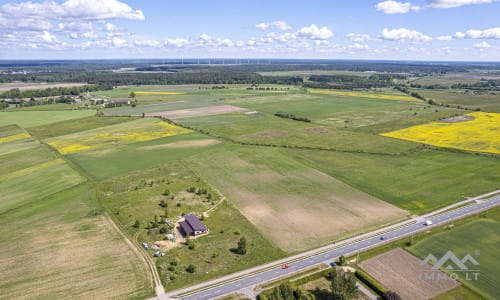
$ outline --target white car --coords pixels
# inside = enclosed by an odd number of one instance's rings
[[[428,226],[433,224],[431,220],[428,220],[424,222],[424,225]]]

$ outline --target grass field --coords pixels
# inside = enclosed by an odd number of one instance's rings
[[[396,131],[389,132],[381,134],[383,136],[412,141],[440,147],[451,148],[469,151],[500,154],[500,114],[493,113],[473,112],[464,116],[474,118],[470,120],[455,122],[435,122],[427,124],[414,126]]]
[[[499,210],[492,210],[493,216],[489,219],[482,219],[458,226],[450,230],[429,237],[410,247],[410,251],[423,259],[430,253],[434,254],[437,257],[442,257],[449,249],[460,258],[464,257],[467,253],[471,254],[480,264],[479,269],[480,274],[477,280],[465,280],[464,275],[459,273],[461,281],[466,285],[489,299],[496,299],[500,292],[498,281],[500,269],[500,256],[498,250],[500,246],[500,217]]]
[[[55,159],[56,155],[50,150],[45,146],[40,144],[36,144],[32,149],[17,151],[3,155],[0,155],[1,168],[0,171],[0,177],[19,170],[35,166],[42,163]],[[2,148],[0,145],[0,149]]]
[[[0,112],[0,126],[8,125],[12,124],[16,124],[24,128],[28,128],[37,126],[42,125],[54,123],[67,120],[83,118],[84,117],[90,116],[95,114],[95,111],[91,110],[74,110],[70,111],[28,111],[6,112]]]
[[[344,151],[363,152],[386,153],[399,153],[408,151],[417,148],[415,144],[409,142],[396,140],[378,136],[372,134],[341,129],[315,123],[298,122],[269,115],[264,116],[256,114],[248,117],[242,117],[242,121],[231,123],[225,122],[225,117],[214,116],[205,119],[213,125],[195,125],[196,123],[201,124],[194,118],[184,119],[179,121],[179,123],[201,129],[217,136],[225,137],[238,142],[255,144],[270,145],[278,145],[283,146],[334,149]],[[219,119],[224,121],[219,123]]]
[[[185,134],[191,131],[154,118],[145,118],[119,124],[112,125],[58,137],[47,140],[48,144],[56,149],[62,154],[68,154],[78,152],[117,146],[146,141],[167,137]]]
[[[60,299],[64,298],[81,299],[113,298],[142,299],[152,296],[153,292],[149,282],[147,270],[135,256],[118,234],[112,230],[102,215],[92,216],[88,214],[98,208],[93,200],[93,190],[89,185],[84,184],[60,192],[45,198],[39,198],[28,205],[1,214],[0,221],[0,250],[0,287],[2,299]]]
[[[197,133],[191,133],[170,137],[157,139],[149,141],[117,146],[110,146],[94,150],[69,154],[67,157],[93,178],[99,180],[107,179],[107,178],[126,174],[131,172],[145,170],[166,163],[182,159],[202,152],[211,147],[217,147],[218,141]]]
[[[173,290],[181,287],[198,283],[242,270],[280,258],[286,254],[275,247],[235,208],[227,202],[223,202],[203,221],[210,230],[210,235],[197,239],[195,249],[191,250],[186,246],[175,248],[169,251],[166,256],[157,259],[157,266],[166,290]],[[238,241],[243,235],[247,240],[247,253],[243,255],[237,255],[229,250],[237,246]],[[190,263],[196,266],[196,272],[192,274],[184,271]],[[176,267],[170,264],[176,257],[179,262]]]
[[[463,196],[474,196],[497,189],[500,181],[500,175],[497,171],[500,167],[499,158],[428,150],[410,155],[394,156],[330,152],[326,151],[321,152],[289,150],[295,158],[308,164],[358,189],[413,213],[420,214],[442,207],[463,199]]]
[[[476,95],[469,93],[465,93],[464,90],[439,90],[419,89],[415,89],[416,92],[429,99],[432,99],[438,103],[445,105],[450,105],[455,106],[459,105],[463,107],[474,109],[479,108],[483,111],[488,112],[495,112],[500,113],[500,95],[492,95],[488,94]]]
[[[30,128],[29,131],[32,135],[40,139],[45,139],[80,132],[97,128],[121,123],[134,120],[134,118],[126,117],[102,117],[91,116],[83,118],[63,121],[46,125],[43,125]]]
[[[229,146],[223,149],[219,147],[187,159],[188,163],[200,175],[222,191],[235,205],[266,237],[283,250],[290,252],[308,249],[346,235],[374,226],[402,218],[407,213],[353,188],[325,174],[289,158],[278,150],[270,148]],[[317,220],[321,220],[322,226],[317,226]]]
[[[14,208],[30,202],[37,201],[47,196],[76,185],[86,180],[68,166],[62,159],[55,159],[23,169],[20,169],[0,176],[0,189],[2,192],[2,198],[0,201],[0,213],[3,213]],[[28,184],[29,188],[26,187]]]
[[[312,94],[317,94],[337,96],[357,97],[382,100],[401,101],[418,102],[422,102],[422,101],[413,97],[405,95],[385,94],[381,94],[370,92],[347,91],[337,90],[315,89],[308,89],[308,92]]]

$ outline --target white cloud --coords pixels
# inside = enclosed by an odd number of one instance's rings
[[[465,34],[461,32],[457,32],[452,36],[457,39],[461,39],[465,38]]]
[[[417,11],[421,9],[419,6],[415,6],[413,5],[409,2],[401,2],[390,0],[382,2],[381,2],[375,5],[376,10],[382,12],[386,14],[403,14],[407,13],[411,10],[413,11]]]
[[[135,46],[144,47],[158,47],[162,44],[158,41],[154,40],[136,40],[134,43]]]
[[[285,31],[283,30],[288,30],[293,28],[284,21],[276,21],[272,23],[276,28]]]
[[[328,28],[324,26],[320,28],[315,25],[316,24],[311,24],[310,26],[306,27],[302,27],[297,33],[298,36],[305,37],[314,40],[324,40],[330,38],[334,36],[333,32]]]
[[[493,0],[430,0],[428,6],[434,8],[451,8],[463,6],[467,5],[482,4],[488,4],[493,2]]]
[[[500,27],[494,27],[496,28],[491,28],[483,30],[474,30],[476,29],[468,30],[466,31],[465,36],[466,38],[477,39],[500,39]]]
[[[119,19],[144,20],[144,13],[140,10],[133,10],[128,4],[115,0],[68,0],[60,4],[51,0],[39,3],[31,2],[31,1],[15,3],[8,3],[3,5],[1,9],[10,16],[18,18],[27,17],[35,17],[49,19],[67,19],[69,18],[83,20],[97,20],[119,18]]]
[[[269,28],[270,27],[269,23],[262,22],[262,23],[257,24],[256,27],[257,28],[261,30],[265,30]]]
[[[108,31],[115,31],[117,30],[117,26],[116,25],[112,23],[106,22],[105,25],[105,30]]]
[[[112,46],[117,48],[124,47],[127,45],[127,41],[124,39],[120,37],[113,37],[111,41]]]
[[[256,25],[256,28],[262,30],[266,30],[272,28],[278,29],[283,31],[292,29],[292,27],[284,21],[278,20],[280,21],[268,22],[263,22]]]
[[[480,49],[491,48],[491,45],[488,43],[484,41],[483,42],[477,43],[472,46],[475,48]]]
[[[179,38],[175,38],[173,39],[169,39],[165,40],[164,45],[168,47],[174,47],[178,48],[187,46],[191,44],[187,39]]]
[[[349,45],[347,48],[347,49],[352,50],[359,50],[357,51],[365,50],[369,50],[369,49],[368,45],[366,45],[358,43],[356,43]]]
[[[409,41],[416,42],[429,41],[433,39],[429,36],[415,30],[412,30],[404,28],[394,29],[390,30],[386,28],[384,28],[381,34],[381,38],[385,40],[396,41]]]
[[[359,43],[375,39],[373,37],[367,34],[360,34],[354,33],[350,33],[346,35],[348,36],[347,37],[350,42]]]
[[[442,41],[451,41],[453,38],[454,37],[449,35],[445,35],[443,36],[439,36],[435,39]]]
[[[43,32],[37,35],[37,38],[43,42],[46,43],[52,43],[57,41],[57,39],[54,35],[47,31],[43,31]]]

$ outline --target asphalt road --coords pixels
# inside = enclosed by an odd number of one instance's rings
[[[212,299],[260,284],[274,280],[280,277],[288,276],[292,274],[312,267],[318,264],[332,262],[340,256],[345,255],[354,254],[382,244],[392,240],[411,235],[413,233],[426,230],[435,226],[446,223],[500,204],[500,196],[496,196],[486,201],[467,206],[426,219],[432,221],[432,225],[428,226],[420,222],[396,229],[389,232],[366,238],[338,248],[326,251],[303,259],[295,262],[291,263],[289,268],[283,269],[279,266],[265,271],[213,287],[188,295],[177,298],[185,300],[197,300]],[[161,295],[155,299],[162,299]]]

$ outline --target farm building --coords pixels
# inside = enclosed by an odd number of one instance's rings
[[[185,216],[185,221],[179,222],[179,224],[183,232],[188,236],[197,236],[203,234],[208,233],[208,230],[204,224],[193,214],[190,214]]]

